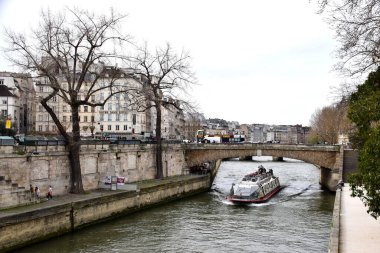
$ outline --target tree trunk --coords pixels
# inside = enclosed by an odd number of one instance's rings
[[[71,182],[70,191],[72,193],[84,193],[83,185],[82,180],[81,174],[80,155],[80,130],[79,119],[78,106],[72,106],[72,136],[68,144],[69,151],[70,171]]]
[[[163,172],[162,153],[162,142],[161,138],[162,134],[161,123],[162,119],[161,118],[161,104],[158,104],[156,108],[157,115],[156,122],[156,138],[157,142],[156,153],[156,177],[157,179],[161,179],[164,177]]]

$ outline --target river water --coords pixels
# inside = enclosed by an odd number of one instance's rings
[[[223,162],[213,184],[212,191],[178,201],[173,202],[149,209],[130,215],[83,229],[77,232],[27,247],[19,251],[31,253],[50,252],[74,253],[85,252],[259,252],[327,252],[334,199],[334,195],[320,189],[319,182],[319,169],[312,165],[294,160],[287,160],[283,162],[273,162],[264,158],[260,157],[260,161],[229,161]],[[253,172],[261,164],[268,169],[272,168],[275,175],[279,176],[281,184],[287,186],[266,203],[243,206],[234,205],[225,200],[232,183],[237,182],[246,174]]]

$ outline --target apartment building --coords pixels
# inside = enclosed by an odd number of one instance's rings
[[[103,76],[96,81],[95,85],[92,89],[100,90],[89,97],[90,102],[97,103],[102,103],[110,96],[111,92],[115,94],[102,106],[93,107],[88,105],[81,105],[79,109],[79,117],[81,132],[82,136],[109,136],[126,137],[135,134],[139,134],[146,131],[146,117],[145,112],[139,112],[137,108],[130,105],[130,98],[131,94],[123,93],[117,93],[117,89],[121,87],[129,87],[136,90],[141,84],[138,80],[131,75],[131,70],[127,69],[121,69],[117,76],[108,74],[106,69]],[[72,120],[71,107],[61,97],[57,96],[49,100],[48,104],[56,114],[66,131],[72,132]],[[39,104],[36,111],[36,130],[41,133],[59,134],[55,124],[46,110]],[[39,78],[36,83],[36,93],[37,97],[45,97],[51,93],[52,89],[47,78]],[[88,83],[86,80],[78,95],[78,99],[82,100],[88,94],[90,87],[90,79]],[[112,82],[114,87],[112,89],[104,88]],[[67,86],[68,84],[61,80],[61,85]],[[111,67],[103,66],[107,68],[111,71]]]
[[[7,118],[11,120],[11,128],[18,134],[23,134],[28,133],[34,130],[35,116],[34,118],[35,104],[35,92],[31,76],[27,74],[8,72],[0,72],[0,85],[1,89],[0,96],[1,104],[0,102],[1,117]]]

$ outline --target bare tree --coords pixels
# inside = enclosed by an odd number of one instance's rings
[[[325,142],[332,144],[337,143],[339,134],[346,134],[349,132],[352,125],[347,117],[347,104],[343,102],[334,105],[328,106],[321,109],[316,110],[311,119],[312,135],[317,136],[318,141]]]
[[[162,151],[162,111],[164,106],[167,108],[171,107],[181,110],[192,107],[190,102],[181,95],[186,94],[191,85],[196,84],[195,75],[191,70],[189,53],[183,52],[177,55],[168,43],[165,48],[158,48],[153,54],[149,52],[146,42],[143,47],[138,49],[138,53],[131,60],[133,68],[137,76],[141,77],[143,85],[143,90],[135,92],[134,103],[141,111],[153,109],[156,115],[155,122],[155,137],[157,142],[156,155],[156,178],[163,178]]]
[[[76,9],[53,15],[50,11],[42,12],[40,25],[29,36],[6,30],[5,34],[9,44],[7,51],[8,58],[17,66],[31,73],[36,77],[48,80],[47,84],[50,88],[49,94],[40,98],[40,103],[49,114],[57,127],[60,133],[65,139],[68,145],[70,166],[70,193],[84,193],[80,161],[80,131],[79,110],[81,106],[86,105],[91,107],[102,106],[116,93],[125,92],[125,87],[116,84],[116,80],[122,75],[120,69],[113,67],[105,68],[107,62],[120,56],[116,51],[116,46],[120,46],[130,39],[126,36],[121,35],[119,26],[124,16],[115,13],[111,10],[108,15],[97,15],[84,10]],[[72,118],[72,134],[68,133],[61,120],[48,102],[57,96],[70,107]],[[109,95],[101,100],[93,100],[94,95],[103,90],[107,90]],[[107,84],[101,86],[97,85],[99,79],[107,77]]]
[[[340,44],[336,51],[336,55],[339,60],[335,67],[340,72],[351,77],[365,74],[376,69],[380,62],[380,1],[376,0],[319,0],[320,12],[327,13],[327,20],[333,30],[335,30],[337,40]]]

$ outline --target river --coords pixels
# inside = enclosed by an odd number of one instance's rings
[[[327,252],[334,199],[334,195],[321,190],[319,183],[319,169],[313,165],[294,160],[286,160],[282,162],[274,162],[261,157],[259,161],[227,161],[222,163],[210,192],[162,205],[120,218],[83,229],[79,231],[27,247],[17,252],[39,253],[44,252],[76,253],[85,252],[216,252],[318,252]],[[233,182],[237,182],[246,174],[253,172],[261,164],[268,169],[272,168],[275,175],[279,176],[281,184],[287,186],[266,203],[243,206],[233,205],[224,199]]]

